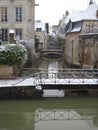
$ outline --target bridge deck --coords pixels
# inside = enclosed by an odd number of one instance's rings
[[[84,85],[93,85],[91,86],[96,85],[98,85],[98,79],[52,79],[54,78],[50,79],[40,79],[36,80],[35,78],[17,78],[19,79],[9,80],[0,80],[0,87],[20,87],[25,86],[23,87],[29,86],[44,85],[42,86],[47,85],[66,85],[64,86],[73,85],[79,85],[77,86]]]

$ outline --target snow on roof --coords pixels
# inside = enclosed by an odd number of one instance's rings
[[[73,11],[70,15],[69,14],[65,20],[65,24],[67,24],[69,21],[70,20],[73,22],[84,20],[98,20],[98,18],[96,16],[96,12],[98,9],[98,5],[95,3],[92,4],[87,7],[88,8],[82,11]]]

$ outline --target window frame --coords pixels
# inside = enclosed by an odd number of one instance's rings
[[[6,28],[2,28],[1,31],[2,33],[0,35],[1,35],[1,39],[3,42],[7,42],[8,40],[8,29]]]
[[[22,22],[23,12],[23,11],[22,7],[16,7],[15,9],[16,21],[17,22]]]
[[[8,20],[8,8],[6,7],[0,7],[1,13],[1,22],[7,22]]]
[[[23,34],[23,29],[21,28],[16,28],[15,31],[16,38],[18,36],[20,40],[22,40]]]

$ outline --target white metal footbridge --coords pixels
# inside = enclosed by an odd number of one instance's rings
[[[0,87],[16,87],[37,86],[35,87],[40,86],[44,89],[50,88],[53,89],[60,89],[65,88],[63,89],[70,88],[68,89],[73,88],[82,87],[83,89],[86,85],[87,88],[98,88],[98,69],[55,69],[57,68],[51,69],[38,69],[26,68],[22,68],[20,71],[21,75],[17,79],[11,80],[0,80]]]

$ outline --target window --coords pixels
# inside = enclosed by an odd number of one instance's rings
[[[21,7],[17,7],[16,10],[16,20],[17,22],[21,22],[22,20],[22,8]]]
[[[36,32],[41,32],[42,30],[42,28],[36,28]]]
[[[16,37],[18,37],[21,41],[22,37],[22,29],[18,28],[17,30],[16,28]]]
[[[2,31],[1,36],[1,40],[4,41],[8,41],[8,29],[1,29],[1,33]]]
[[[5,7],[1,7],[1,21],[3,22],[7,21],[8,17],[7,19],[7,8]]]

